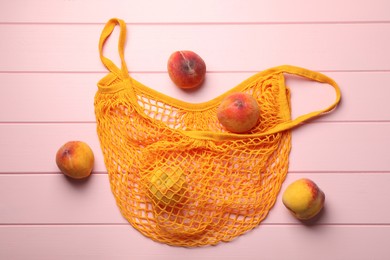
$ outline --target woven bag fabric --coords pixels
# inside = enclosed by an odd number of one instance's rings
[[[102,32],[99,44],[100,58],[109,71],[107,75],[99,81],[94,105],[97,123],[97,130],[110,182],[111,189],[121,213],[133,227],[146,236],[154,240],[171,245],[190,247],[216,244],[222,241],[229,241],[255,227],[265,218],[274,204],[288,170],[288,159],[291,146],[291,129],[305,121],[334,109],[340,100],[340,91],[336,83],[325,75],[302,68],[291,66],[281,66],[257,73],[222,95],[207,102],[196,104],[184,102],[165,95],[146,86],[129,76],[124,57],[124,48],[126,36],[126,23],[122,20],[115,18],[108,21]],[[327,108],[304,115],[292,120],[290,116],[290,91],[285,85],[285,74],[293,74],[312,80],[330,84],[336,90],[336,101]],[[257,100],[261,113],[258,125],[249,132],[244,134],[229,133],[218,121],[216,111],[223,98],[232,92],[242,92],[249,93]],[[120,28],[118,52],[122,62],[120,68],[103,55],[104,44],[118,24]]]

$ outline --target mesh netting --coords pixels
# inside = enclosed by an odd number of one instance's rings
[[[287,100],[286,89],[281,92],[278,78],[284,75],[277,75],[267,79],[261,78],[245,84],[234,90],[250,93],[257,100],[261,111],[260,123],[243,138],[225,131],[216,118],[216,110],[222,96],[210,102],[196,105],[176,101],[151,90],[132,79],[120,91],[114,92],[110,86],[102,87],[96,96],[95,102],[99,135],[113,193],[124,217],[139,231],[152,239],[172,245],[189,246],[207,245],[229,240],[257,226],[273,205],[287,172],[290,143],[290,132],[286,131],[257,137],[255,133],[263,133],[288,119],[281,105],[280,99]],[[206,137],[197,134],[202,132],[227,134],[227,137],[222,139]],[[277,95],[284,92],[284,96]]]

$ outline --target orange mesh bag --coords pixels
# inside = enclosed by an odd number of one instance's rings
[[[334,109],[340,99],[340,92],[336,83],[331,79],[319,73],[292,66],[280,66],[256,74],[222,95],[205,103],[193,104],[180,101],[158,92],[138,82],[129,76],[124,57],[124,49],[126,34],[126,24],[120,19],[111,19],[106,25],[102,33],[99,45],[101,60],[110,72],[98,84],[98,90],[95,97],[95,108],[98,134],[113,194],[122,214],[134,228],[151,239],[171,245],[189,247],[215,244],[221,241],[228,241],[256,227],[267,215],[274,203],[288,170],[288,158],[291,146],[291,133],[290,129],[307,120]],[[336,92],[336,101],[326,109],[301,116],[293,120],[290,118],[289,91],[285,84],[285,72],[332,85]],[[236,134],[228,132],[218,122],[216,111],[222,99],[229,94],[237,91],[249,93],[257,100],[261,113],[258,125],[246,134]],[[117,25],[120,25],[119,52],[122,63],[120,68],[103,55],[103,45]]]

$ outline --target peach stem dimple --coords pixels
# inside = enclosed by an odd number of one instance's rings
[[[185,66],[184,66],[186,71],[192,74],[195,74],[195,70],[194,69],[191,65],[191,62],[190,61],[183,52],[184,51],[179,51],[179,52],[182,57],[184,62],[185,62]]]

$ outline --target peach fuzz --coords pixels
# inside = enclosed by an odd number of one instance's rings
[[[235,92],[225,97],[222,101],[217,110],[217,117],[219,121],[225,128],[227,130],[234,133],[242,133],[246,132],[250,130],[257,125],[260,115],[260,109],[254,97],[249,94],[242,92]]]
[[[169,76],[174,83],[179,87],[183,89],[190,89],[198,87],[202,84],[205,78],[206,70],[206,66],[204,60],[197,54],[195,52],[183,50],[184,51],[176,51],[169,57],[167,67]]]
[[[63,174],[73,179],[83,179],[90,176],[94,165],[94,156],[93,152],[89,146],[85,142],[79,141],[69,141],[59,148],[56,154],[56,164]]]
[[[283,203],[286,207],[297,219],[302,220],[309,220],[315,217],[322,209],[324,205],[325,199],[325,195],[323,191],[310,179],[302,178],[290,184],[286,189],[283,194],[282,199]]]

